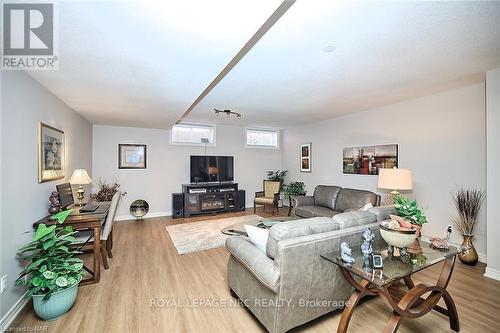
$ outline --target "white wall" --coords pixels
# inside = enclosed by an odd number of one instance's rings
[[[485,122],[485,88],[483,83],[463,88],[379,108],[318,123],[285,130],[283,134],[283,168],[290,170],[288,181],[304,181],[311,195],[316,184],[333,184],[342,186],[376,191],[377,177],[366,175],[348,175],[342,173],[342,158],[343,148],[361,145],[392,144],[399,144],[399,167],[413,169],[414,189],[412,194],[424,208],[430,222],[423,229],[424,235],[442,235],[455,212],[450,194],[460,186],[486,189]],[[299,173],[299,144],[312,141],[312,173]],[[482,213],[476,233],[475,244],[479,252],[484,255],[486,251],[486,227],[485,212]],[[452,241],[461,242],[461,236],[455,231]]]
[[[488,261],[486,271],[487,276],[500,280],[500,250],[498,244],[500,237],[500,176],[499,172],[500,158],[500,152],[499,148],[500,138],[500,68],[487,72],[486,79],[486,93],[487,125],[487,174],[488,184],[487,203],[488,237],[487,245]]]
[[[171,193],[182,191],[181,184],[189,183],[190,165],[190,155],[203,155],[205,148],[201,146],[169,145],[169,130],[93,125],[93,160],[94,192],[99,178],[106,179],[109,183],[115,180],[121,185],[121,189],[128,193],[124,199],[117,214],[119,219],[131,219],[128,209],[132,201],[136,199],[145,199],[150,205],[150,216],[171,215]],[[252,204],[255,191],[261,190],[266,171],[281,168],[281,154],[279,150],[273,149],[258,149],[245,147],[245,128],[241,127],[218,125],[216,129],[216,147],[207,147],[207,155],[229,155],[234,156],[235,182],[239,182],[239,188],[246,190],[246,197],[247,205]],[[132,170],[118,169],[118,146],[121,143],[147,144],[147,170]]]
[[[71,109],[55,96],[25,73],[20,71],[2,71],[1,91],[2,95],[1,105],[2,111],[1,136],[1,175],[2,179],[1,188],[1,249],[1,276],[8,274],[8,289],[1,296],[1,308],[0,319],[5,316],[23,294],[23,288],[13,286],[15,279],[22,268],[16,256],[17,249],[32,239],[33,233],[24,233],[32,231],[32,224],[48,214],[48,197],[57,184],[68,180],[74,168],[85,168],[91,170],[92,125]],[[65,131],[66,157],[66,179],[38,184],[38,154],[38,122],[43,122]]]

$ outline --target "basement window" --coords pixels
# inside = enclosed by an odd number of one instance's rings
[[[256,148],[269,148],[278,149],[278,139],[279,129],[266,129],[246,128],[246,143],[247,147]]]
[[[173,126],[171,132],[171,143],[174,144],[201,145],[215,145],[215,125],[197,124],[189,124],[178,124]]]

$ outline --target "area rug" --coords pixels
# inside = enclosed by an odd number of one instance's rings
[[[246,216],[236,217],[203,221],[181,224],[171,225],[166,226],[166,229],[178,253],[183,254],[198,252],[210,249],[222,247],[225,245],[225,241],[229,236],[222,234],[222,229],[231,225],[241,223],[256,224],[261,217],[257,215],[248,215]]]

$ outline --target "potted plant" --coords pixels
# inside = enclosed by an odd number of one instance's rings
[[[302,196],[306,195],[305,186],[306,185],[302,182],[291,182],[291,183],[285,186],[284,187],[284,193],[285,197],[291,198],[297,196]]]
[[[394,203],[395,209],[398,215],[406,221],[410,223],[416,229],[415,240],[408,248],[409,251],[415,254],[421,253],[422,251],[419,240],[421,236],[421,231],[424,224],[428,222],[428,221],[422,209],[415,200],[399,194],[394,197]]]
[[[100,179],[98,184],[99,190],[97,193],[91,195],[91,199],[92,201],[101,202],[111,201],[113,196],[118,190],[120,186],[116,181],[112,184],[108,184],[105,179],[104,181]]]
[[[24,285],[28,288],[27,297],[32,297],[34,309],[37,315],[44,320],[54,320],[66,313],[73,305],[76,299],[79,283],[84,274],[82,260],[75,255],[82,252],[74,249],[75,242],[74,231],[70,226],[64,227],[53,225],[48,227],[44,224],[40,224],[37,229],[33,240],[21,248],[18,252],[21,258],[29,262],[16,281],[16,285]],[[59,221],[65,219],[60,216]],[[65,212],[60,213],[69,214]]]
[[[270,170],[271,171],[267,171],[267,178],[268,180],[279,181],[283,186],[285,178],[288,172],[288,170],[278,170],[274,171]]]
[[[474,235],[474,229],[479,213],[480,209],[485,198],[485,191],[477,189],[467,190],[460,188],[453,196],[453,200],[459,214],[453,220],[454,224],[458,230],[462,233],[463,239],[462,246],[467,249],[461,252],[460,252],[458,256],[462,263],[469,265],[475,265],[478,261],[478,255],[472,242]]]
[[[428,222],[426,217],[421,208],[418,204],[416,200],[413,200],[405,196],[401,195],[396,195],[394,198],[394,203],[396,212],[404,219],[413,225],[417,230],[417,237],[420,237],[421,231],[424,224]]]

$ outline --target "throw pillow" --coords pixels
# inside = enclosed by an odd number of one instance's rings
[[[247,233],[249,238],[251,242],[264,252],[266,252],[266,246],[268,238],[269,233],[269,229],[264,229],[249,225],[244,225],[246,233]]]
[[[368,203],[366,204],[358,210],[362,211],[366,211],[373,207],[374,206],[370,203]]]

